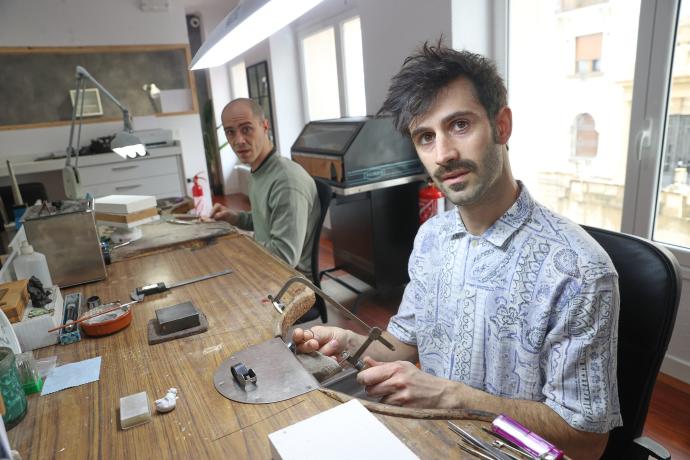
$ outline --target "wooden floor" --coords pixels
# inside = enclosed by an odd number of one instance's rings
[[[644,431],[644,435],[653,439],[668,449],[674,460],[690,460],[690,385],[666,375],[660,373],[653,395]],[[386,295],[373,296],[365,298],[360,305],[357,313],[360,318],[371,326],[378,326],[385,329],[389,319],[397,310],[401,294],[400,292],[393,292]],[[320,245],[319,262],[319,267],[323,268],[334,266],[332,242],[326,237],[322,237]],[[249,210],[249,203],[245,195],[230,195],[225,197],[215,197],[213,201],[224,204],[232,209],[241,210]]]

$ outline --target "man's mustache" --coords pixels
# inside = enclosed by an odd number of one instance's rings
[[[458,160],[450,160],[447,164],[441,165],[437,167],[433,174],[434,178],[438,179],[439,181],[443,181],[443,176],[454,172],[457,170],[470,171],[476,171],[478,166],[475,162],[470,160],[464,159]]]

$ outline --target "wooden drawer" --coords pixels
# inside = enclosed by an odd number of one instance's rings
[[[155,177],[148,177],[90,185],[86,185],[82,184],[82,191],[91,193],[96,198],[114,194],[125,195],[153,195],[160,198],[185,195],[180,179],[180,175],[175,174],[159,175]]]
[[[128,181],[133,179],[148,178],[155,176],[160,176],[174,174],[180,176],[177,156],[175,156],[160,158],[144,158],[137,160],[129,160],[120,162],[101,165],[88,166],[79,168],[81,182],[83,187],[88,189],[88,186],[100,186],[101,184]],[[141,193],[137,191],[132,193]]]

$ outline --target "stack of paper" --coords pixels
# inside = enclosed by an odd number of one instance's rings
[[[310,457],[317,457],[321,459],[336,460],[394,459],[399,460],[419,458],[357,400],[352,400],[346,403],[268,435],[272,449],[272,459],[277,460],[303,460]]]
[[[140,225],[158,220],[159,216],[156,207],[156,196],[126,195],[110,195],[95,200],[96,218],[99,224],[123,228],[132,228]]]

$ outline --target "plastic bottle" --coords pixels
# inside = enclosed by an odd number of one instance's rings
[[[429,184],[421,188],[419,192],[419,215],[420,225],[433,216],[444,210],[445,200],[444,195],[435,187],[433,183],[429,183]]]
[[[196,216],[201,216],[204,210],[203,188],[199,182],[199,180],[207,180],[201,176],[201,173],[197,173],[193,178],[192,194],[194,205],[194,212]]]
[[[28,241],[25,240],[21,242],[20,253],[15,259],[13,264],[17,279],[29,279],[35,275],[41,282],[45,290],[53,286],[45,255],[35,251]]]

